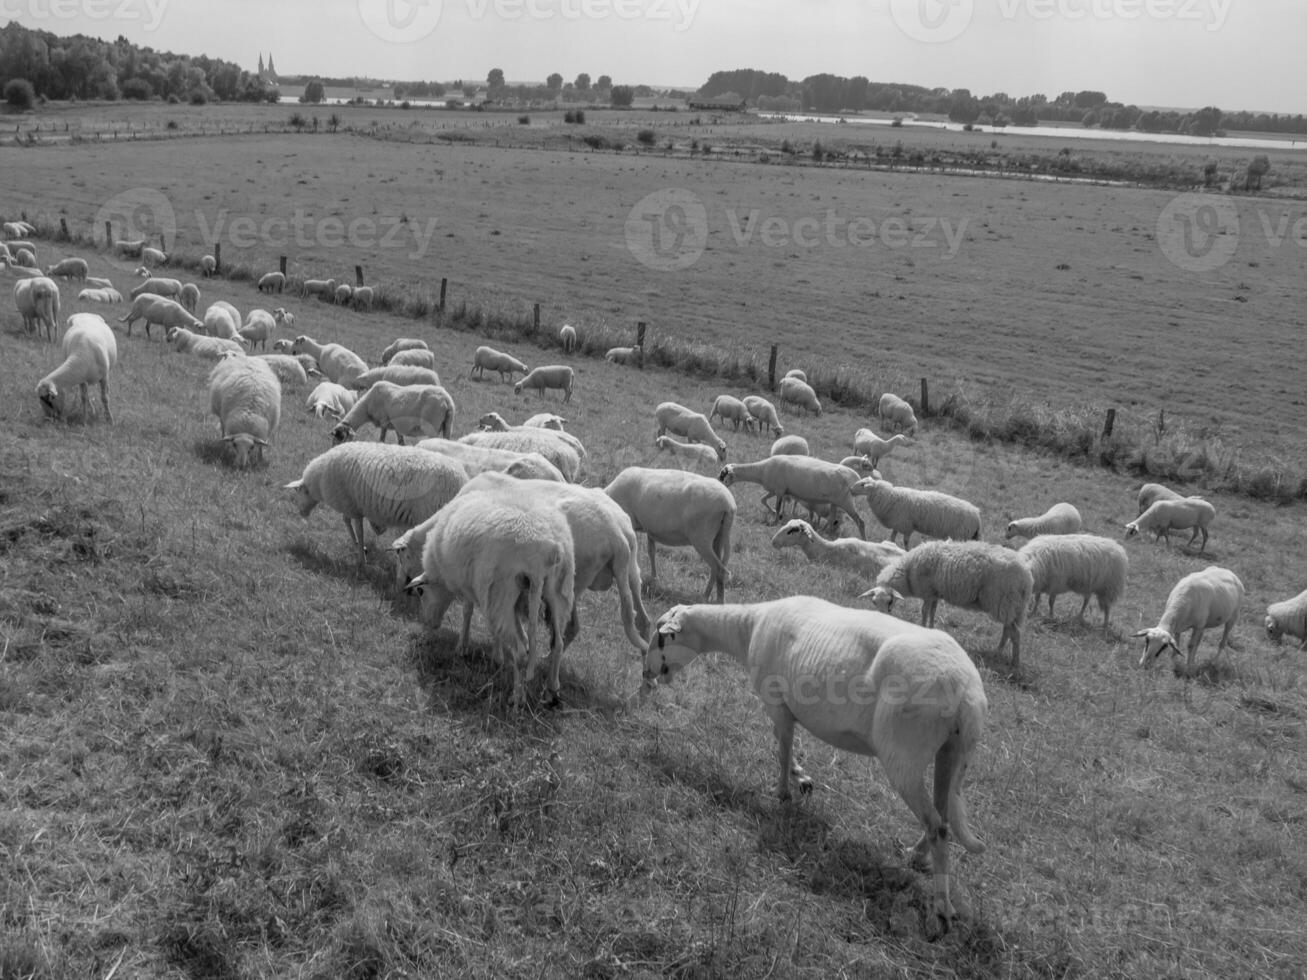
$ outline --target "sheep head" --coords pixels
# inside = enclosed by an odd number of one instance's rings
[[[353,440],[355,436],[353,428],[341,420],[333,429],[331,435],[333,444],[339,444]]]
[[[267,441],[245,433],[224,437],[223,441],[232,447],[234,455],[234,464],[237,468],[244,469],[263,462],[263,449],[269,445]]]
[[[44,379],[37,387],[37,395],[42,405],[43,411],[46,417],[57,418],[62,417],[63,401],[62,394],[55,383]]]
[[[881,585],[877,585],[858,596],[869,600],[873,608],[882,613],[890,613],[895,603],[900,601],[904,598],[902,594],[891,588]]]
[[[302,479],[297,479],[283,486],[283,489],[291,491],[294,496],[296,506],[302,516],[307,518],[320,502],[313,497]]]
[[[1139,522],[1135,521],[1125,525],[1125,537],[1130,538],[1136,536],[1140,533]]]
[[[1267,615],[1265,619],[1265,630],[1269,639],[1278,646],[1281,644],[1283,632],[1276,620],[1273,616]]]
[[[1182,655],[1175,638],[1169,631],[1156,627],[1139,630],[1131,636],[1144,638],[1144,648],[1138,666],[1143,667],[1169,649],[1174,657],[1178,657]]]
[[[727,464],[720,470],[719,477],[720,482],[727,486],[731,486],[735,481],[735,468],[734,464]]]
[[[645,688],[652,688],[661,683],[670,683],[678,671],[702,653],[703,639],[686,623],[686,614],[692,607],[678,605],[664,613],[651,628],[651,641],[644,656],[643,682]]]

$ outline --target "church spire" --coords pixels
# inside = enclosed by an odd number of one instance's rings
[[[261,79],[264,72],[264,66],[262,56],[260,52],[258,60],[258,75]]]

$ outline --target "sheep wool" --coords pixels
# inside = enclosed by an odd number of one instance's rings
[[[1107,631],[1112,606],[1124,595],[1128,570],[1128,557],[1124,548],[1116,541],[1093,534],[1045,534],[1029,541],[1017,553],[1031,571],[1033,582],[1033,599],[1031,613],[1037,609],[1041,595],[1048,594],[1049,617],[1053,616],[1056,597],[1065,592],[1071,592],[1084,597],[1078,618],[1082,622],[1091,597],[1096,598],[1103,615],[1103,629]]]
[[[434,353],[427,349],[409,349],[396,352],[383,366],[397,367],[402,366],[412,366],[427,369],[436,372],[436,361]]]
[[[329,415],[339,420],[353,407],[359,397],[359,393],[345,388],[333,382],[323,381],[316,386],[306,400],[307,410],[319,418]]]
[[[488,346],[478,346],[474,354],[474,363],[471,374],[472,378],[483,379],[485,370],[492,370],[498,373],[502,382],[512,382],[514,372],[525,374],[528,369],[524,363],[508,354],[494,349]]]
[[[221,359],[209,375],[210,410],[219,418],[221,439],[232,447],[235,467],[242,468],[263,462],[265,449],[269,446],[279,424],[281,396],[281,386],[271,367],[261,360],[242,357]]]
[[[1083,529],[1082,519],[1078,509],[1069,503],[1062,502],[1052,506],[1043,514],[1037,517],[1016,519],[1008,524],[1005,534],[1005,540],[1015,537],[1032,538],[1042,535],[1061,535],[1078,534]]]
[[[366,390],[378,382],[385,381],[398,386],[415,386],[420,385],[437,386],[441,384],[438,374],[432,369],[413,365],[397,364],[393,362],[388,365],[367,370],[349,380],[346,385],[357,390]]]
[[[754,427],[754,419],[744,401],[733,396],[723,394],[716,398],[708,417],[710,422],[715,418],[719,417],[724,421],[730,421],[737,432],[743,424],[745,431],[752,431]]]
[[[884,480],[869,477],[859,481],[850,489],[854,495],[865,497],[873,514],[891,532],[890,541],[897,534],[903,534],[903,547],[910,548],[911,535],[918,532],[933,537],[960,540],[979,540],[981,527],[980,511],[974,504],[942,492],[895,486]]]
[[[786,377],[780,381],[779,396],[783,406],[788,404],[796,408],[801,408],[818,416],[822,415],[822,405],[814,390],[807,382],[796,377]]]
[[[387,381],[379,381],[366,390],[333,430],[333,437],[337,443],[351,439],[358,429],[370,423],[380,427],[379,441],[384,442],[387,432],[393,428],[401,446],[405,437],[422,438],[440,435],[446,437],[452,436],[456,407],[448,391],[437,385],[416,385],[400,386]]]
[[[878,416],[883,427],[891,424],[900,430],[905,430],[910,434],[915,431],[918,424],[914,411],[910,403],[895,394],[886,392],[882,395],[878,404]]]
[[[1286,635],[1300,640],[1299,650],[1307,649],[1307,589],[1293,598],[1270,604],[1266,609],[1265,627],[1268,638],[1278,645]]]
[[[342,345],[334,343],[322,344],[310,337],[302,335],[293,340],[291,354],[308,354],[317,361],[323,374],[330,380],[348,387],[353,379],[368,370],[366,362],[355,353]]]
[[[654,413],[657,424],[655,436],[663,436],[669,432],[693,442],[703,443],[712,447],[716,450],[719,460],[725,460],[727,453],[726,443],[714,431],[707,416],[674,402],[663,402],[657,406]]]
[[[574,372],[570,366],[560,365],[535,367],[514,385],[514,394],[521,394],[523,390],[535,389],[541,397],[547,389],[557,389],[563,392],[563,403],[570,403],[574,384]]]
[[[778,437],[784,435],[784,429],[779,421],[775,407],[766,399],[760,396],[750,395],[742,400],[750,414],[756,421],[760,431],[771,431]]]
[[[387,365],[398,352],[406,350],[429,350],[427,343],[421,339],[409,338],[399,338],[385,348],[381,353],[380,362],[383,366]]]
[[[1244,584],[1233,571],[1217,566],[1209,566],[1203,570],[1184,576],[1172,589],[1163,612],[1156,626],[1138,631],[1133,635],[1144,639],[1144,649],[1139,663],[1141,668],[1169,649],[1177,660],[1180,655],[1179,642],[1186,631],[1192,631],[1188,645],[1186,665],[1182,670],[1176,662],[1176,672],[1192,677],[1196,652],[1206,629],[1222,625],[1223,633],[1218,645],[1216,657],[1229,643],[1229,637],[1238,619],[1245,592]]]
[[[459,441],[469,445],[508,450],[521,453],[537,452],[558,469],[569,483],[579,482],[583,472],[584,450],[579,441],[567,433],[548,429],[524,428],[515,428],[504,432],[495,431],[473,432],[462,437]]]
[[[98,382],[101,402],[106,422],[113,423],[108,394],[108,377],[117,360],[117,348],[114,333],[99,315],[79,312],[69,317],[62,344],[65,360],[37,384],[36,393],[46,417],[63,418],[68,408],[67,397],[73,386],[79,389],[84,420],[89,418],[88,385]]]

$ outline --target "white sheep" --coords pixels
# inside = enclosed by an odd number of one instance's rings
[[[723,422],[731,421],[737,432],[742,424],[746,432],[751,432],[754,428],[754,419],[748,408],[742,400],[733,396],[723,394],[716,398],[708,417],[710,422],[713,418],[720,417]]]
[[[115,247],[119,254],[128,257],[141,257],[143,251],[147,244],[146,240],[143,239],[139,240],[123,240],[115,243]]]
[[[904,399],[892,393],[887,392],[882,395],[878,404],[878,415],[883,429],[890,424],[894,425],[898,430],[906,430],[909,435],[915,432],[918,422],[911,404]]]
[[[113,332],[99,315],[88,313],[77,313],[69,317],[62,341],[64,361],[38,383],[36,391],[46,417],[63,418],[68,408],[67,396],[74,386],[79,388],[83,420],[89,420],[88,386],[97,382],[106,423],[113,423],[108,394],[109,374],[117,361],[117,346]]]
[[[165,342],[178,353],[185,353],[209,360],[221,360],[229,353],[243,360],[246,351],[242,344],[238,341],[198,334],[184,327],[170,327],[165,336]]]
[[[855,434],[854,443],[854,450],[856,454],[867,457],[873,467],[879,467],[879,461],[900,445],[912,445],[908,437],[902,434],[897,434],[887,439],[883,439],[867,428],[859,428]]]
[[[726,443],[715,432],[706,416],[674,402],[661,402],[655,409],[655,417],[657,424],[655,436],[662,436],[670,432],[694,442],[702,443],[714,447],[719,460],[725,460],[727,453]]]
[[[263,274],[257,282],[257,288],[259,292],[273,292],[282,293],[284,289],[286,278],[283,272],[278,271],[274,271]]]
[[[134,299],[131,307],[126,315],[118,321],[127,325],[127,335],[130,336],[132,327],[137,319],[144,319],[147,339],[150,335],[150,327],[157,324],[167,330],[174,327],[181,327],[193,332],[199,333],[204,331],[204,324],[181,306],[176,301],[153,294],[144,294]]]
[[[292,345],[291,352],[295,354],[307,353],[317,361],[322,372],[329,380],[348,386],[353,379],[368,370],[366,362],[351,350],[337,343],[321,344],[310,337],[302,335],[296,338]]]
[[[208,335],[230,340],[240,340],[239,327],[241,323],[240,314],[236,308],[226,301],[217,301],[209,306],[203,318],[203,329]]]
[[[798,368],[788,370],[783,376],[782,380],[789,378],[795,379],[805,383],[807,382],[806,372]]]
[[[265,353],[257,355],[256,359],[264,361],[271,367],[283,385],[303,386],[308,384],[308,375],[303,365],[298,358],[292,355],[274,353],[270,354]]]
[[[135,299],[140,296],[146,294],[169,298],[180,298],[183,286],[179,279],[171,278],[149,277],[130,291],[131,298]]]
[[[887,481],[870,476],[861,480],[851,488],[852,495],[866,497],[870,509],[880,523],[890,531],[890,541],[898,534],[903,534],[903,548],[910,548],[910,537],[915,532],[933,537],[961,540],[979,540],[981,527],[980,511],[974,504],[943,492],[895,486]]]
[[[32,278],[43,277],[44,273],[40,269],[33,267],[26,267],[16,264],[12,256],[4,252],[0,252],[0,268],[4,268],[10,274],[19,278]]]
[[[644,351],[643,346],[633,346],[615,347],[608,350],[605,355],[605,360],[611,363],[623,366],[643,367],[644,359]]]
[[[377,535],[392,527],[404,530],[417,526],[450,502],[467,482],[466,471],[456,460],[413,447],[389,445],[377,442],[348,442],[335,446],[308,463],[300,478],[284,486],[294,493],[300,514],[307,518],[320,502],[341,513],[362,566],[365,560],[363,520],[368,520]]]
[[[804,381],[794,377],[788,377],[781,380],[779,388],[779,396],[782,406],[789,405],[811,412],[818,416],[822,415],[822,405],[813,388]]]
[[[476,431],[463,436],[459,441],[469,445],[501,449],[524,453],[536,452],[543,456],[561,472],[566,480],[571,483],[578,482],[582,474],[585,451],[580,441],[568,433],[549,429],[516,427],[508,431]]]
[[[1031,539],[1041,535],[1068,535],[1081,533],[1083,526],[1082,518],[1077,508],[1069,503],[1061,502],[1051,506],[1047,511],[1037,517],[1015,519],[1008,524],[1005,533],[1005,540],[1017,537]]]
[[[392,343],[383,350],[380,357],[380,363],[384,366],[390,363],[391,359],[398,353],[405,350],[429,350],[427,343],[421,339],[409,338],[399,338]]]
[[[387,381],[398,386],[429,385],[441,385],[440,378],[433,369],[404,364],[396,365],[393,361],[389,365],[368,369],[346,382],[346,386],[357,390],[365,390],[380,381]]]
[[[436,361],[435,354],[427,349],[409,349],[399,351],[382,365],[391,367],[410,366],[424,368],[436,372]]]
[[[99,287],[95,288],[83,288],[78,295],[78,301],[98,303],[119,303],[123,301],[123,296],[116,288],[108,287]]]
[[[654,441],[659,452],[668,452],[671,456],[685,461],[689,468],[700,467],[715,473],[720,463],[717,453],[711,448],[702,444],[680,442],[669,436],[657,436]]]
[[[45,276],[50,277],[67,278],[81,280],[85,280],[90,272],[86,260],[79,257],[72,257],[63,259],[46,270]]]
[[[356,311],[361,309],[371,313],[374,299],[374,287],[365,285],[357,287],[353,290],[351,301],[353,307]]]
[[[30,248],[17,248],[14,254],[14,261],[16,265],[31,269],[38,269],[37,264],[35,251]]]
[[[1209,566],[1202,570],[1185,576],[1173,587],[1157,626],[1137,631],[1133,636],[1144,638],[1144,649],[1139,664],[1144,666],[1169,648],[1175,661],[1180,657],[1179,642],[1185,632],[1191,630],[1184,675],[1192,676],[1196,651],[1206,628],[1224,627],[1217,651],[1217,658],[1229,642],[1230,634],[1237,622],[1245,591],[1244,585],[1234,572],[1218,566]],[[1181,673],[1178,663],[1175,663],[1176,672]]]
[[[87,276],[83,281],[84,286],[90,288],[113,289],[115,284],[108,278]]]
[[[784,427],[780,424],[775,407],[766,399],[760,396],[750,395],[741,400],[750,414],[756,421],[759,431],[772,431],[778,437],[784,435]]]
[[[808,502],[829,504],[848,515],[859,529],[859,538],[866,539],[865,524],[857,512],[850,488],[859,482],[859,474],[842,465],[807,456],[779,455],[749,463],[727,464],[721,471],[719,478],[727,487],[737,480],[761,484],[776,501],[776,519],[780,521],[782,502],[787,495]]]
[[[1185,499],[1183,495],[1161,484],[1153,483],[1145,483],[1140,488],[1137,495],[1138,509],[1137,513],[1141,515],[1157,500],[1172,500]]]
[[[281,386],[273,370],[266,362],[239,356],[221,359],[208,376],[211,412],[218,417],[222,441],[232,447],[235,466],[241,469],[264,462],[264,450],[269,447],[280,421]],[[212,342],[217,338],[203,338]]]
[[[140,252],[140,256],[144,265],[150,267],[166,264],[168,260],[167,254],[161,250],[148,246],[144,246]]]
[[[315,387],[306,400],[306,409],[318,418],[328,415],[339,421],[354,405],[360,394],[333,382],[323,381]]]
[[[256,309],[248,312],[245,323],[237,330],[239,336],[249,344],[252,351],[256,344],[261,344],[265,351],[267,347],[267,341],[271,338],[277,327],[277,321],[273,314],[263,309]]]
[[[578,338],[576,328],[569,324],[565,324],[560,328],[559,335],[559,340],[564,352],[569,354],[574,352],[578,345]]]
[[[888,613],[899,599],[909,597],[922,599],[921,625],[934,627],[937,603],[942,600],[962,609],[981,611],[1004,626],[997,652],[1001,654],[1006,644],[1011,643],[1013,670],[1020,669],[1021,631],[1033,593],[1033,576],[1026,564],[1015,552],[996,544],[977,541],[936,541],[923,544],[888,565],[877,577],[875,586],[863,594],[880,611]]]
[[[628,515],[636,532],[647,535],[651,581],[656,580],[656,544],[672,547],[692,546],[708,565],[709,579],[703,595],[706,601],[716,590],[716,602],[723,603],[731,546],[731,535],[737,505],[730,491],[716,480],[696,474],[675,470],[629,467],[621,471],[604,490]]]
[[[384,442],[387,432],[393,428],[399,444],[403,445],[405,436],[419,439],[438,435],[450,438],[454,423],[455,405],[448,391],[437,385],[415,385],[403,386],[380,380],[367,389],[333,429],[332,438],[337,443],[352,440],[357,430],[370,423],[380,427],[379,441]]]
[[[564,431],[567,419],[552,413],[537,413],[523,422],[523,427],[532,427],[548,429],[559,431]]]
[[[200,260],[200,269],[201,273],[204,278],[209,278],[215,275],[217,268],[217,262],[216,257],[210,254],[204,254]]]
[[[843,457],[840,461],[840,465],[853,470],[864,476],[873,476],[879,478],[881,474],[875,468],[868,457],[860,455]]]
[[[1300,640],[1299,650],[1307,649],[1307,590],[1294,597],[1268,605],[1264,624],[1268,638],[1278,646],[1284,636],[1291,636]]]
[[[353,296],[354,287],[347,283],[341,283],[335,287],[333,298],[335,304],[340,305],[346,305],[350,304]]]
[[[3,231],[5,236],[12,239],[20,239],[28,235],[33,235],[37,232],[35,226],[24,220],[16,220],[3,223]]]
[[[313,295],[331,301],[335,296],[336,280],[333,278],[324,280],[316,279],[307,279],[302,282],[301,294],[304,298]]]
[[[773,549],[798,547],[811,562],[829,564],[845,568],[874,580],[887,564],[907,554],[903,549],[889,541],[871,542],[845,538],[829,541],[821,537],[807,521],[795,518],[782,526],[771,539]]]
[[[1163,539],[1169,543],[1169,531],[1174,530],[1194,529],[1185,547],[1190,549],[1201,533],[1202,542],[1198,553],[1204,552],[1209,536],[1208,528],[1215,515],[1215,507],[1201,497],[1188,498],[1155,500],[1146,511],[1133,521],[1126,525],[1126,537],[1133,537],[1143,531],[1151,530],[1155,532],[1154,540]]]
[[[14,285],[15,306],[22,318],[24,331],[29,334],[39,334],[40,327],[44,324],[47,342],[52,342],[59,337],[60,294],[58,285],[51,278],[40,276],[18,280]]]
[[[512,382],[514,372],[526,373],[529,368],[521,361],[508,354],[487,346],[477,346],[474,355],[474,363],[470,377],[477,379],[483,379],[485,370],[489,369],[498,372],[501,381]]]
[[[915,857],[930,860],[933,873],[933,911],[941,928],[948,929],[956,914],[949,895],[949,837],[974,854],[986,847],[970,830],[963,793],[964,775],[985,730],[988,706],[980,675],[965,651],[949,636],[875,613],[836,605],[815,597],[800,595],[768,602],[719,608],[701,605],[674,607],[657,620],[644,661],[644,688],[672,681],[678,671],[703,652],[721,651],[737,660],[744,668],[771,721],[778,744],[778,797],[790,799],[790,773],[803,774],[793,762],[792,747],[795,723],[836,748],[880,759],[888,780],[924,829],[913,850]],[[925,784],[926,768],[934,761],[933,799]]]
[[[425,438],[416,444],[419,448],[443,454],[462,462],[470,478],[486,471],[505,473],[518,479],[543,480],[560,483],[567,482],[561,471],[539,452],[522,452],[475,445],[440,437]]]
[[[1084,598],[1077,618],[1082,623],[1091,597],[1096,598],[1103,615],[1103,630],[1108,630],[1111,608],[1124,594],[1128,572],[1128,557],[1124,548],[1116,541],[1090,534],[1069,533],[1039,536],[1026,543],[1017,553],[1031,571],[1033,580],[1032,614],[1037,610],[1041,595],[1048,594],[1048,615],[1053,617],[1055,597],[1065,592],[1076,593]]]
[[[201,295],[198,287],[192,283],[185,283],[178,294],[178,302],[192,314],[196,312]]]
[[[810,448],[806,438],[796,435],[788,435],[777,438],[770,448],[769,455],[773,456],[790,455],[811,456]]]
[[[573,392],[574,372],[570,366],[557,365],[535,367],[514,385],[514,394],[521,394],[524,389],[535,389],[541,397],[547,389],[558,389],[564,393],[563,402],[569,404]]]

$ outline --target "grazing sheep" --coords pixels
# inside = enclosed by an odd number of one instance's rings
[[[585,451],[579,440],[565,432],[546,429],[517,427],[507,431],[479,431],[466,434],[459,441],[469,445],[508,450],[523,453],[537,452],[557,468],[569,483],[577,483],[581,477]]]
[[[165,341],[178,353],[188,353],[204,359],[215,360],[223,359],[229,353],[243,359],[245,355],[245,347],[238,341],[198,334],[184,327],[170,327],[165,336]]]
[[[429,350],[427,343],[421,339],[407,338],[401,338],[396,340],[383,350],[380,357],[380,362],[383,366],[388,365],[394,356],[401,351],[410,350]]]
[[[64,259],[47,269],[45,275],[49,277],[67,278],[81,280],[85,280],[89,273],[89,268],[85,259],[75,257]]]
[[[1218,566],[1209,566],[1202,570],[1185,576],[1173,587],[1157,626],[1136,632],[1132,636],[1144,638],[1144,649],[1139,664],[1142,668],[1169,648],[1175,661],[1180,657],[1179,641],[1187,630],[1192,630],[1187,652],[1187,660],[1183,672],[1185,676],[1192,676],[1196,651],[1206,628],[1224,626],[1216,656],[1229,644],[1230,633],[1238,621],[1240,607],[1245,594],[1244,585],[1234,572]],[[1182,673],[1177,661],[1176,674]]]
[[[317,361],[322,372],[329,380],[347,386],[354,378],[368,370],[366,362],[354,352],[337,343],[321,344],[310,337],[302,335],[295,339],[290,350],[294,354],[307,353]]]
[[[981,525],[979,508],[969,502],[939,491],[897,487],[882,479],[868,477],[861,480],[851,488],[852,495],[865,497],[872,512],[880,523],[891,532],[889,540],[893,541],[896,534],[903,534],[903,548],[910,548],[910,537],[915,532],[933,537],[961,540],[979,540]]]
[[[147,246],[142,248],[140,256],[144,265],[148,268],[166,264],[168,260],[167,254],[161,250]]]
[[[178,300],[185,309],[194,314],[198,306],[198,303],[201,297],[200,291],[196,285],[192,283],[186,283],[182,287],[178,295]]]
[[[29,248],[18,248],[14,255],[15,264],[19,266],[31,269],[38,269],[37,265],[36,256],[34,250]]]
[[[111,280],[101,277],[97,277],[87,276],[83,281],[84,286],[90,288],[113,289],[114,285]]]
[[[512,382],[514,372],[526,373],[528,369],[524,363],[508,354],[494,349],[488,346],[478,346],[474,354],[474,363],[470,377],[483,380],[485,370],[489,369],[498,372],[501,381]]]
[[[1299,650],[1307,649],[1307,590],[1292,598],[1268,605],[1264,625],[1269,639],[1278,646],[1286,634],[1300,640]]]
[[[424,368],[436,372],[436,360],[433,352],[427,349],[411,349],[409,350],[402,350],[393,355],[383,366],[395,367],[408,366]]]
[[[607,361],[618,365],[642,368],[644,361],[644,350],[642,346],[628,346],[624,347],[615,347],[608,350],[604,356]]]
[[[783,376],[782,380],[789,378],[795,379],[805,383],[807,382],[806,373],[800,369],[790,369]]]
[[[988,707],[980,675],[965,651],[951,637],[885,616],[836,605],[815,597],[801,595],[752,605],[676,606],[658,618],[644,662],[644,687],[671,682],[677,672],[701,653],[721,650],[742,664],[772,723],[779,747],[778,797],[790,799],[790,773],[803,774],[791,759],[795,723],[836,748],[880,759],[888,779],[925,830],[913,849],[916,858],[930,858],[934,885],[934,911],[939,927],[949,929],[956,914],[949,895],[949,837],[974,854],[986,847],[970,830],[962,791],[965,773],[983,735]],[[933,798],[924,785],[926,768],[934,761]]]
[[[1108,630],[1111,608],[1124,594],[1128,570],[1128,555],[1117,541],[1089,534],[1067,533],[1038,536],[1026,543],[1017,553],[1031,571],[1033,580],[1031,614],[1037,610],[1041,595],[1048,594],[1049,617],[1053,617],[1055,598],[1065,592],[1073,592],[1084,597],[1077,619],[1082,622],[1091,597],[1095,597],[1103,614],[1103,630]]]
[[[883,429],[890,424],[894,425],[898,430],[906,430],[908,434],[914,433],[918,424],[913,408],[906,400],[894,394],[886,392],[881,396],[878,406],[878,415]]]
[[[110,287],[98,287],[96,288],[86,288],[81,290],[78,295],[78,301],[98,303],[119,303],[123,301],[123,296],[117,289]]]
[[[133,300],[144,294],[150,294],[161,297],[179,299],[183,286],[179,279],[170,278],[149,277],[130,291],[130,295]]]
[[[576,328],[569,324],[565,324],[560,328],[559,335],[559,339],[564,352],[569,354],[574,352],[578,345],[578,338]]]
[[[298,386],[308,385],[308,375],[300,361],[292,355],[263,353],[255,358],[267,362],[283,385]]]
[[[873,468],[879,466],[879,461],[900,445],[912,445],[907,436],[898,433],[888,439],[882,439],[869,429],[860,427],[855,434],[854,443],[854,450],[856,454],[867,457]]]
[[[780,382],[779,395],[782,407],[788,404],[796,408],[802,408],[818,416],[822,415],[822,405],[813,388],[804,381],[794,377],[787,377]]]
[[[38,383],[36,393],[46,417],[61,419],[67,410],[67,395],[75,387],[79,388],[83,420],[89,420],[88,385],[98,382],[105,420],[112,425],[113,420],[108,394],[108,380],[117,358],[116,340],[112,331],[99,315],[88,313],[78,313],[69,317],[62,341],[64,361]]]
[[[217,268],[217,261],[214,255],[206,254],[201,257],[200,262],[200,269],[201,273],[204,278],[209,278],[215,275]]]
[[[628,515],[636,532],[647,535],[650,566],[650,581],[656,580],[656,544],[672,547],[692,546],[709,566],[709,578],[703,596],[707,601],[715,589],[717,603],[723,602],[736,504],[732,493],[717,481],[697,474],[674,470],[629,467],[621,471],[604,490]]]
[[[221,440],[232,447],[234,465],[241,469],[261,463],[279,424],[281,396],[281,386],[272,368],[262,360],[238,357],[220,359],[209,375],[210,410],[219,418]],[[203,338],[212,342],[217,338]]]
[[[336,286],[334,293],[334,302],[338,305],[348,305],[352,300],[354,289],[349,283],[342,283]]]
[[[353,440],[356,430],[371,422],[380,428],[379,442],[384,442],[387,432],[393,428],[399,444],[403,446],[405,437],[424,438],[439,435],[447,438],[452,435],[456,407],[448,391],[437,385],[415,385],[403,386],[380,380],[367,389],[333,429],[332,438],[337,443]]]
[[[42,277],[45,275],[39,269],[34,267],[30,268],[19,265],[14,262],[13,257],[6,252],[0,252],[0,268],[3,268],[11,274],[19,278],[35,278]]]
[[[657,428],[655,436],[662,436],[669,432],[695,442],[707,444],[715,449],[719,460],[726,460],[727,448],[725,443],[714,431],[707,417],[675,402],[661,402],[655,409]]]
[[[805,438],[797,435],[782,436],[774,441],[769,452],[770,456],[794,455],[801,456],[811,456],[809,444]]]
[[[552,413],[539,413],[530,417],[523,423],[523,427],[532,427],[548,429],[563,432],[567,419]]]
[[[435,371],[427,368],[410,365],[397,365],[393,362],[388,365],[367,370],[347,382],[345,386],[358,390],[365,390],[380,381],[387,381],[400,386],[427,385],[440,385],[440,378]]]
[[[728,464],[721,471],[719,479],[728,487],[737,480],[761,484],[776,501],[776,518],[780,521],[782,500],[788,496],[815,503],[826,503],[847,514],[858,528],[860,538],[866,539],[865,524],[857,512],[850,488],[860,482],[858,473],[838,464],[807,456],[781,455],[771,456],[752,463]]]
[[[853,470],[865,476],[873,476],[879,478],[880,474],[871,463],[868,457],[859,455],[845,457],[840,460],[840,465]]]
[[[446,438],[434,437],[421,440],[416,446],[429,451],[439,452],[457,460],[463,464],[470,477],[489,471],[505,473],[518,479],[543,480],[560,483],[567,482],[560,470],[539,452],[522,452],[474,445]]]
[[[60,294],[58,286],[51,278],[41,276],[17,281],[14,287],[15,306],[22,318],[24,331],[29,335],[38,334],[41,326],[45,327],[47,342],[53,342],[59,335]]]
[[[300,478],[284,486],[294,493],[300,514],[307,518],[320,502],[341,513],[356,549],[360,568],[365,560],[363,520],[368,520],[377,535],[391,527],[407,530],[420,524],[452,500],[467,481],[466,471],[456,460],[413,447],[389,445],[377,442],[348,442],[335,446],[308,463]]]
[[[717,453],[710,447],[698,444],[680,442],[669,436],[657,436],[654,441],[659,452],[669,452],[671,456],[685,461],[687,468],[702,467],[715,473],[720,463]]]
[[[354,288],[351,301],[352,305],[355,310],[364,310],[371,313],[374,299],[374,287],[365,285]]]
[[[1021,631],[1031,600],[1034,584],[1031,571],[1016,553],[999,545],[980,541],[936,541],[923,544],[887,566],[877,577],[875,586],[864,594],[880,612],[889,612],[897,600],[906,597],[922,599],[921,625],[934,627],[936,607],[941,599],[959,608],[983,612],[1004,626],[997,654],[1011,641],[1013,670],[1020,669]]]
[[[794,519],[782,526],[771,539],[773,549],[798,547],[810,561],[844,567],[874,580],[887,564],[906,554],[905,550],[890,542],[869,542],[846,538],[830,541],[820,537],[806,520]]]
[[[784,429],[778,419],[775,407],[766,399],[760,396],[750,395],[742,400],[750,414],[756,421],[760,432],[765,431],[773,432],[778,437],[784,435]]]
[[[252,351],[257,343],[266,351],[268,341],[276,329],[277,321],[273,314],[261,309],[254,309],[247,314],[246,322],[237,331],[239,337],[249,344]]]
[[[34,225],[24,220],[16,220],[3,223],[3,232],[6,237],[12,239],[20,239],[28,235],[35,235],[36,229]]]
[[[524,389],[535,389],[541,397],[547,389],[558,389],[564,393],[563,402],[569,404],[573,392],[574,374],[572,367],[560,365],[535,367],[514,385],[514,394],[521,394]]]
[[[1145,483],[1140,488],[1137,495],[1138,509],[1137,514],[1142,515],[1156,500],[1175,500],[1184,499],[1183,495],[1163,485],[1155,483]]]
[[[323,381],[316,386],[306,400],[306,409],[318,418],[329,415],[338,420],[344,417],[357,401],[359,394],[333,382]]]
[[[754,431],[754,419],[748,408],[742,400],[729,395],[722,394],[716,398],[708,417],[710,422],[716,417],[720,417],[723,422],[730,420],[737,432],[742,424],[746,432]]]
[[[259,292],[273,292],[282,293],[284,289],[286,278],[282,272],[278,271],[264,273],[257,282],[257,288]]]
[[[1079,510],[1069,503],[1061,502],[1052,506],[1043,514],[1037,517],[1016,519],[1009,523],[1005,532],[1005,540],[1017,537],[1030,539],[1042,535],[1067,535],[1081,533],[1083,525]]]
[[[208,306],[202,322],[204,332],[211,336],[231,340],[241,340],[239,326],[241,322],[240,315],[235,307],[225,301],[218,301]]]
[[[1151,530],[1155,532],[1154,540],[1163,539],[1169,543],[1169,530],[1184,530],[1192,528],[1194,532],[1185,547],[1189,549],[1201,533],[1202,540],[1198,553],[1204,552],[1209,536],[1208,528],[1215,515],[1215,507],[1200,496],[1186,498],[1157,500],[1141,515],[1134,521],[1126,525],[1126,537],[1132,537],[1143,531]]]
[[[301,288],[301,295],[306,298],[311,295],[331,301],[335,297],[336,281],[334,278],[325,280],[313,279],[303,280]]]
[[[142,240],[125,240],[116,242],[115,247],[120,254],[126,257],[141,257],[143,251],[147,244],[143,238]]]
[[[157,324],[167,330],[174,327],[181,327],[194,332],[203,332],[205,328],[203,323],[175,301],[153,294],[144,294],[135,298],[127,314],[118,321],[127,325],[126,333],[130,337],[132,327],[137,319],[144,319],[148,339],[151,326]]]

